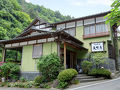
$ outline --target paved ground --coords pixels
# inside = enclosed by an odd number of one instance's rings
[[[85,85],[77,87],[69,89],[66,90],[120,90],[120,77],[116,79],[115,79],[102,82],[98,83],[91,84],[87,85],[83,86]]]

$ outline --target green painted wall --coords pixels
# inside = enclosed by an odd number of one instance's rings
[[[120,40],[118,40],[118,49],[120,49]]]
[[[32,57],[33,45],[29,45],[31,46],[24,46],[23,48],[22,57],[21,70],[24,71],[37,71],[36,64],[36,60],[32,59]]]
[[[49,43],[44,43],[43,46],[43,55],[47,55],[53,53],[57,53],[57,43],[55,42],[51,42]]]
[[[28,45],[30,46],[23,46],[22,60],[21,67],[21,71],[25,72],[29,72],[38,71],[37,68],[37,63],[38,59],[33,59],[32,56],[33,49],[33,45]],[[52,42],[48,43],[44,43],[43,46],[43,55],[48,55],[55,52],[56,54],[57,52],[57,43],[55,42]]]
[[[104,41],[105,42],[104,45],[104,49],[106,52],[107,57],[108,55],[108,51],[107,40],[111,40],[111,33],[110,36],[100,37],[91,38],[85,39],[83,37],[84,32],[83,31],[84,27],[82,26],[79,27],[77,27],[76,30],[76,36],[75,37],[84,43],[83,46],[88,49],[88,52],[91,52],[91,47],[90,43],[93,42],[97,42]],[[110,26],[108,23],[107,28],[108,26],[108,31],[110,31]],[[85,56],[85,55],[84,54],[84,56]]]
[[[119,52],[120,48],[120,40],[116,40],[118,41],[118,55],[120,58],[120,50]]]

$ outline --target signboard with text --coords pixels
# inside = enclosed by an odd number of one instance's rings
[[[104,47],[103,42],[94,42],[96,43],[91,43],[91,47],[93,53],[94,52],[104,51]]]

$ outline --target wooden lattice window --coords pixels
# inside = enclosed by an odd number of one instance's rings
[[[75,36],[76,30],[75,32],[75,28],[68,28],[70,29],[66,29],[65,32],[69,33],[71,36]]]
[[[42,44],[36,44],[38,45],[34,45],[33,48],[33,52],[32,57],[35,58],[40,58],[42,55]]]

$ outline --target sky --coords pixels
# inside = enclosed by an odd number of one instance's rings
[[[109,11],[111,9],[110,5],[112,4],[113,0],[24,0],[29,3],[30,3],[30,2],[37,5],[43,5],[45,7],[50,9],[54,11],[60,11],[60,13],[64,15],[68,15],[72,16],[76,18],[84,16],[86,16],[99,13]]]

